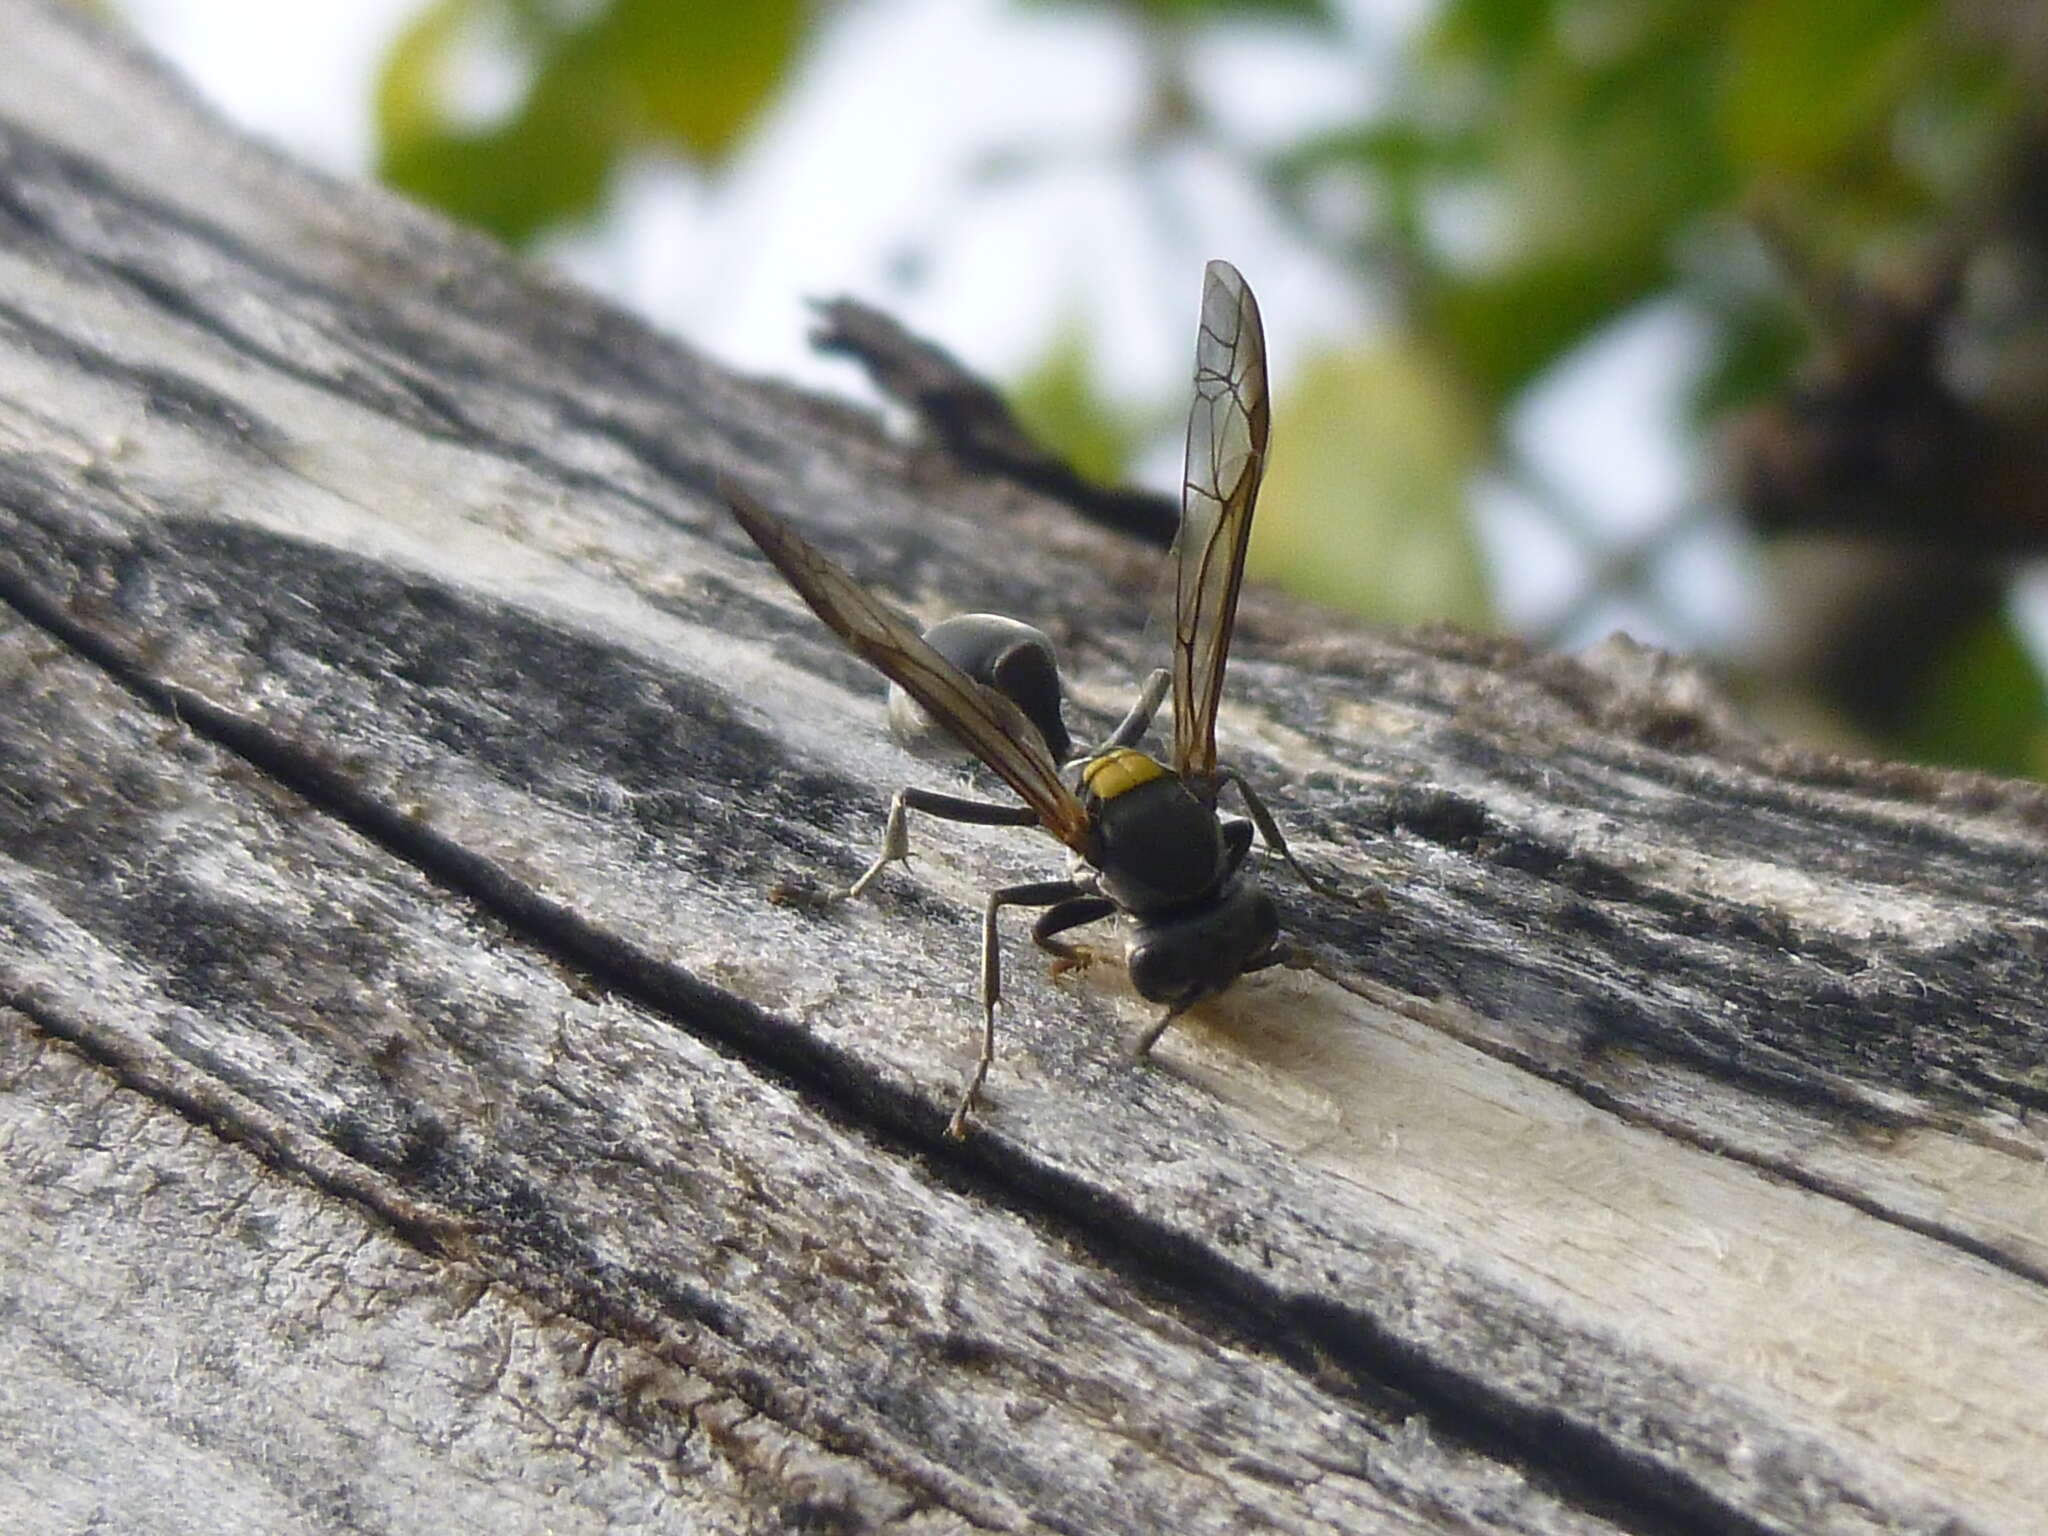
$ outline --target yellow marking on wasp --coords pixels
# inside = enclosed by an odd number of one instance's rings
[[[1166,775],[1166,768],[1150,756],[1129,748],[1115,748],[1090,758],[1082,770],[1083,783],[1098,799],[1106,801],[1148,782]]]

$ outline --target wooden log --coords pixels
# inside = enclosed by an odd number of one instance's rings
[[[319,1530],[2030,1531],[2048,1499],[2048,1188],[2040,1114],[2048,1087],[2048,801],[2040,787],[1820,756],[1753,737],[1689,668],[1619,641],[1576,660],[1448,632],[1377,634],[1263,593],[1247,595],[1222,734],[1315,862],[1386,890],[1385,909],[1327,903],[1271,871],[1286,923],[1318,964],[1248,979],[1133,1063],[1125,1046],[1148,1015],[1108,964],[1055,980],[1010,936],[1009,1007],[988,1103],[964,1144],[940,1133],[976,1044],[975,927],[990,885],[1059,871],[1048,839],[996,830],[918,828],[918,859],[858,905],[811,901],[862,867],[898,782],[971,783],[906,760],[879,731],[882,685],[805,614],[716,506],[713,476],[742,472],[867,581],[925,617],[974,606],[1031,616],[1063,643],[1087,737],[1129,697],[1158,552],[1085,524],[1054,496],[893,439],[860,412],[735,374],[377,190],[333,183],[234,137],[158,71],[61,4],[0,2],[0,826],[0,1314],[0,1527],[158,1532]]]

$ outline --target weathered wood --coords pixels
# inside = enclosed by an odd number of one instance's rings
[[[750,1529],[2027,1531],[2048,1496],[2048,1183],[2038,1116],[2048,1084],[2048,801],[2039,788],[1817,757],[1751,739],[1685,669],[1620,643],[1575,662],[1454,635],[1378,636],[1250,595],[1223,733],[1314,859],[1387,888],[1386,911],[1323,905],[1274,872],[1285,917],[1321,967],[1250,979],[1133,1065],[1123,1045],[1145,1015],[1108,965],[1055,983],[1013,943],[1010,1010],[988,1106],[963,1146],[938,1135],[974,1044],[977,892],[1060,864],[1044,838],[920,827],[918,860],[863,904],[791,901],[857,871],[908,763],[878,732],[880,685],[803,614],[713,505],[712,475],[742,470],[867,579],[925,614],[968,605],[1028,614],[1062,639],[1091,724],[1125,699],[1158,555],[1082,525],[1062,505],[890,441],[863,415],[732,375],[374,190],[330,184],[233,139],[67,9],[0,0],[0,719],[0,1145],[13,1241],[1,1260],[0,1523],[144,1530]]]

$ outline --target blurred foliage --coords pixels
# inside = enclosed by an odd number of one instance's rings
[[[1799,217],[1799,236],[1837,253],[1930,210],[1939,191],[1891,152],[1891,137],[1908,116],[1954,113],[1957,72],[1938,59],[1930,36],[1934,0],[1668,0],[1652,6],[1624,0],[1451,0],[1423,42],[1398,119],[1402,132],[1337,136],[1295,151],[1282,171],[1296,187],[1332,173],[1378,181],[1402,216],[1370,239],[1391,240],[1411,287],[1414,317],[1497,406],[1570,348],[1636,304],[1676,289],[1720,311],[1733,299],[1752,310],[1724,328],[1726,346],[1751,350],[1756,293],[1718,291],[1683,268],[1687,240],[1764,198]],[[1459,193],[1480,236],[1453,228],[1440,212]]]
[[[405,29],[387,61],[376,100],[381,176],[401,190],[515,242],[596,210],[614,166],[634,151],[662,144],[704,160],[725,154],[783,81],[800,43],[806,8],[797,0],[755,0],[717,6],[692,0],[621,0],[575,5],[538,0],[435,0]],[[520,87],[514,105],[494,119],[476,121],[461,99],[465,82],[508,77]]]
[[[1085,332],[1070,322],[1062,327],[1043,359],[1008,391],[1009,402],[1020,423],[1040,441],[1056,445],[1062,457],[1085,477],[1107,486],[1127,476],[1130,464],[1158,422],[1140,419],[1110,403],[1098,388],[1092,372],[1092,351]]]
[[[1261,17],[1293,18],[1328,21],[1330,8],[1320,0],[1018,0],[1025,9],[1072,9],[1084,4],[1129,13],[1140,18],[1182,24],[1228,18]]]
[[[1280,440],[1254,554],[1264,575],[1385,618],[1484,617],[1483,584],[1466,507],[1479,474],[1514,474],[1499,425],[1522,394],[1572,353],[1649,302],[1680,302],[1706,321],[1712,347],[1696,382],[1700,420],[1786,393],[1827,337],[1828,316],[1754,233],[1760,211],[1801,259],[1853,281],[1912,258],[1981,214],[2018,137],[2033,129],[2048,64],[2024,6],[1937,0],[1442,0],[1411,39],[1375,114],[1278,147],[1250,147],[1209,116],[1188,59],[1207,29],[1255,23],[1338,48],[1352,35],[1333,5],[1312,0],[1010,0],[1021,10],[1088,10],[1123,17],[1148,55],[1148,94],[1126,143],[1100,146],[1103,166],[1137,177],[1189,144],[1227,156],[1320,258],[1394,298],[1387,335],[1306,361],[1277,404]],[[391,53],[377,100],[384,174],[406,190],[517,242],[596,210],[622,157],[658,146],[714,171],[792,77],[810,28],[829,8],[779,0],[713,6],[682,0],[430,0]],[[2039,772],[2048,705],[2005,616],[1992,612],[1944,656],[1897,747],[1938,759]],[[1149,415],[1111,408],[1097,387],[1085,337],[1067,330],[1016,392],[1020,413],[1088,474],[1115,479],[1155,435]],[[493,78],[517,83],[497,111],[464,99]],[[1587,549],[1591,565],[1631,569],[1614,549]],[[1027,174],[1039,146],[1020,144],[1011,160]]]
[[[1484,626],[1490,617],[1486,583],[1465,512],[1465,481],[1482,456],[1487,425],[1470,407],[1469,395],[1442,377],[1441,360],[1399,343],[1324,354],[1303,368],[1274,403],[1275,449],[1263,491],[1250,568],[1258,578],[1281,580],[1301,594],[1397,622],[1445,620]]]
[[[2048,697],[2037,669],[2002,616],[1981,621],[1934,661],[1911,699],[1895,744],[1907,756],[1969,765],[1992,772],[2048,779]]]

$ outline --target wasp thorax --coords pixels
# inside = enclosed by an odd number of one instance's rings
[[[1103,890],[1127,910],[1142,914],[1203,900],[1215,890],[1227,868],[1222,830],[1214,810],[1193,796],[1179,777],[1145,754],[1121,748],[1092,757],[1081,769],[1080,784],[1096,801],[1096,850],[1093,858]]]

